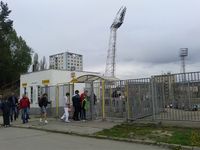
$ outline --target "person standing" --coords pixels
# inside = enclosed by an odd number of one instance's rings
[[[80,100],[79,91],[77,90],[76,89],[75,94],[72,98],[73,105],[74,109],[74,113],[73,118],[75,121],[79,121],[80,119],[79,118],[80,108],[81,110]]]
[[[23,94],[22,98],[19,103],[20,111],[21,109],[21,115],[23,116],[21,116],[23,123],[23,124],[28,123],[28,109],[30,109],[30,102],[27,96],[25,95],[27,94]]]
[[[67,92],[65,97],[64,95],[64,113],[61,118],[61,120],[64,120],[65,118],[65,122],[68,122],[66,123],[70,122],[68,118],[69,118],[69,114],[70,104],[69,98],[70,94],[68,93]]]
[[[81,108],[80,113],[80,118],[84,120],[85,120],[84,117],[85,113],[84,115],[85,111],[83,107],[83,100],[88,97],[88,91],[87,90],[83,90],[85,91],[81,94],[80,99]]]
[[[82,109],[82,119],[81,117],[82,121],[86,121],[86,111],[87,111],[89,107],[89,103],[88,96],[84,96],[86,97],[82,100],[81,111]]]
[[[15,121],[17,117],[17,108],[18,100],[13,92],[12,94],[11,92],[11,95],[8,99],[8,100],[10,104],[10,120],[12,123],[13,120],[13,116]]]
[[[44,123],[47,124],[48,123],[47,118],[47,105],[51,103],[48,101],[48,96],[45,92],[39,100],[40,113],[41,115],[40,122],[43,122],[44,119]]]
[[[2,101],[1,106],[2,111],[3,115],[3,126],[6,127],[10,126],[10,117],[9,119],[10,115],[10,103],[9,102],[5,97],[4,100],[2,95],[0,95],[0,100]]]

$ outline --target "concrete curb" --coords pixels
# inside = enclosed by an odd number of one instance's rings
[[[160,146],[161,147],[168,148],[176,150],[200,150],[200,147],[193,147],[193,148],[190,146],[184,146],[176,144],[171,144],[160,142],[153,141],[147,140],[130,139],[124,138],[110,137],[101,135],[87,134],[78,133],[70,131],[62,131],[58,130],[46,129],[41,127],[29,126],[13,125],[12,126],[12,127],[17,128],[32,129],[41,131],[45,131],[47,132],[56,133],[65,134],[78,136],[92,138],[100,139],[104,139],[116,141],[125,142],[141,144],[150,145]]]

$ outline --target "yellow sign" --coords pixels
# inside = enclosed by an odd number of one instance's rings
[[[73,83],[77,83],[78,82],[77,78],[74,78],[69,82]]]
[[[25,87],[27,86],[27,83],[22,83],[22,86]]]
[[[42,84],[47,85],[51,82],[48,80],[42,80]]]

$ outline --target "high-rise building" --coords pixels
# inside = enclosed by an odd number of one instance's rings
[[[49,56],[49,60],[50,68],[53,69],[60,69],[72,71],[83,71],[83,57],[82,55],[69,52],[66,52],[62,53],[56,54]]]

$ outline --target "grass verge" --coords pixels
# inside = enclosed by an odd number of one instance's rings
[[[153,124],[121,124],[123,125],[118,125],[110,129],[106,129],[100,132],[96,133],[96,135],[101,135],[109,137],[133,139],[146,140],[148,140],[158,142],[162,142],[171,144],[175,144],[189,146],[196,146],[200,147],[200,129],[185,128],[173,127],[165,127]]]

